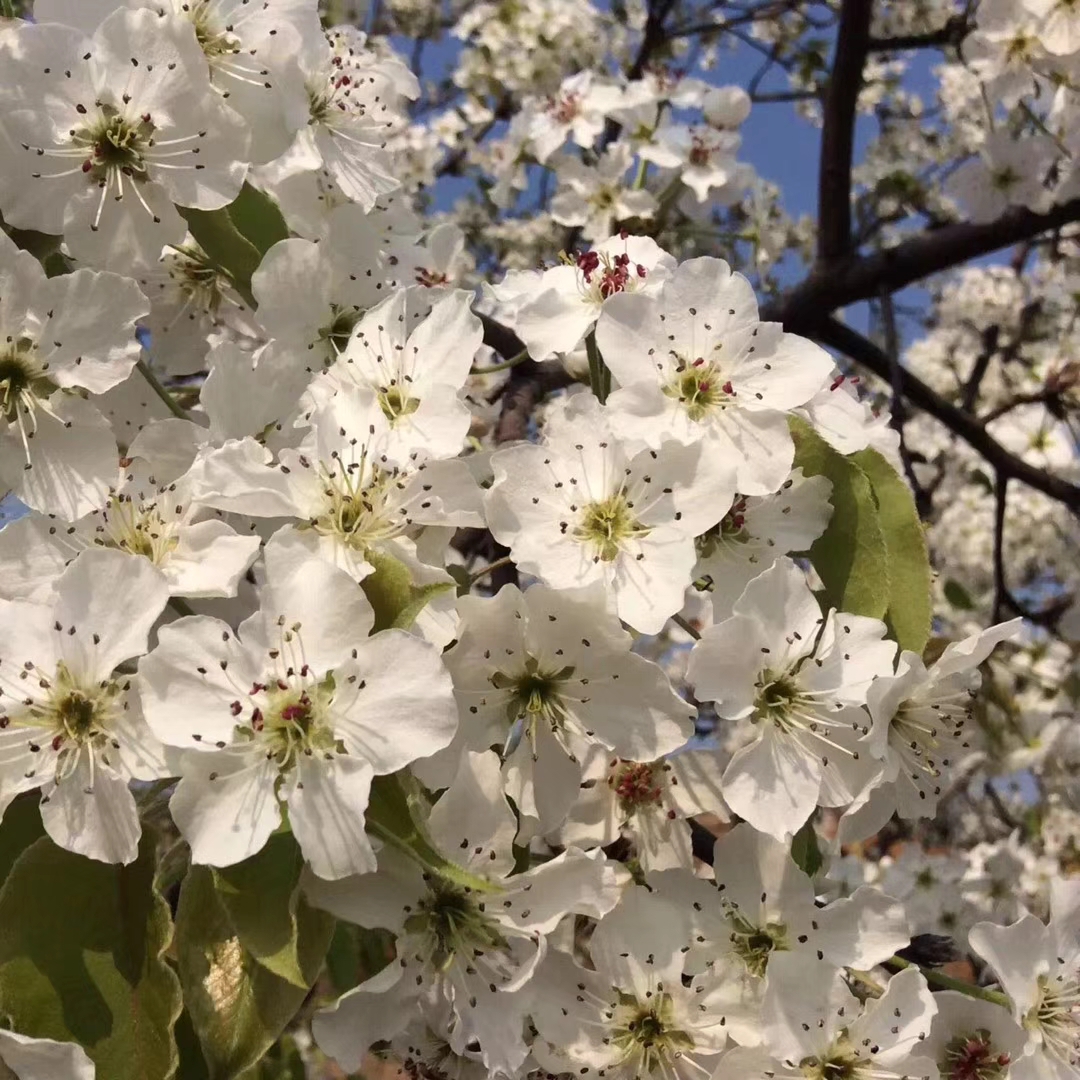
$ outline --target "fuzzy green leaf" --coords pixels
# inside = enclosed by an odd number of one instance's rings
[[[812,821],[808,820],[798,831],[793,838],[791,848],[791,855],[793,860],[800,869],[810,877],[814,876],[824,863]]]
[[[253,309],[257,306],[251,292],[251,278],[261,261],[261,254],[257,247],[240,232],[226,208],[210,211],[181,207],[177,207],[186,222],[191,233],[215,268],[227,275],[240,295]]]
[[[925,536],[912,493],[903,479],[879,451],[868,449],[851,456],[870,481],[878,510],[878,517],[888,556],[889,603],[886,618],[893,636],[902,649],[909,649],[921,655],[930,636],[932,617],[932,574]]]
[[[236,199],[227,208],[228,214],[237,229],[262,256],[276,243],[290,236],[289,229],[276,202],[263,192],[246,183]]]
[[[377,569],[360,583],[373,608],[375,616],[374,631],[392,628],[409,629],[417,617],[430,600],[441,593],[457,589],[453,580],[416,585],[407,566],[395,557],[376,551],[368,551],[365,558]]]
[[[308,987],[294,985],[263,966],[246,950],[217,888],[212,870],[193,865],[182,886],[177,916],[177,956],[185,1002],[199,1043],[210,1080],[232,1080],[258,1061],[299,1011],[307,995]],[[297,955],[305,978],[310,986],[318,975],[332,932],[333,922],[319,940],[300,941]]]
[[[0,894],[0,1014],[10,1015],[14,1029],[32,1036],[80,1043],[95,1063],[97,1076],[111,1080],[166,1080],[177,1069],[178,1057],[173,1028],[181,1009],[180,989],[175,974],[162,957],[173,935],[168,906],[154,890],[153,838],[144,833],[138,859],[128,866],[103,863],[60,849],[47,838],[36,840],[15,863]]]
[[[826,532],[811,546],[810,559],[822,580],[827,604],[840,610],[870,617],[883,618],[889,606],[890,592],[888,553],[870,480],[857,463],[834,449],[805,421],[792,416],[790,424],[796,447],[795,462],[807,476],[824,475],[832,482],[831,499],[833,510]]]
[[[274,833],[260,852],[239,864],[214,871],[215,886],[244,948],[264,967],[293,985],[306,990],[312,984],[311,972],[319,942],[328,944],[333,931],[333,918],[324,912],[311,908],[302,897],[299,883],[304,861],[297,842],[290,832]]]

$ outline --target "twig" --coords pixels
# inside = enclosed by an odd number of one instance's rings
[[[528,349],[524,349],[514,356],[503,362],[492,365],[487,367],[470,369],[470,375],[478,376],[491,374],[510,369],[516,366],[529,358]]]
[[[513,566],[513,561],[511,556],[507,555],[495,560],[469,576],[469,582],[470,586],[490,573],[493,573],[504,567]]]
[[[968,996],[976,998],[998,1005],[1010,1008],[1011,1004],[1007,996],[1003,993],[978,986],[946,975],[934,969],[915,964],[895,955],[885,962],[885,965],[894,965],[901,968],[915,968],[921,972],[928,983],[947,989],[958,991]]]
[[[167,407],[174,416],[181,419],[189,420],[190,418],[186,411],[179,405],[173,396],[161,383],[153,373],[145,361],[141,358],[136,362],[136,367],[143,376],[151,388]]]
[[[680,613],[676,613],[671,616],[671,620],[688,634],[695,640],[701,640],[701,633],[687,620]]]

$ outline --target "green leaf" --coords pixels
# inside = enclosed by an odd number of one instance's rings
[[[457,588],[453,580],[416,585],[407,566],[395,557],[370,549],[364,557],[377,569],[360,583],[375,612],[374,632],[389,628],[409,629],[432,597]]]
[[[276,243],[290,236],[289,229],[276,202],[263,192],[246,183],[238,196],[227,208],[228,214],[237,229],[262,256]]]
[[[909,649],[921,655],[930,635],[932,619],[932,574],[924,531],[913,496],[907,484],[882,454],[872,448],[850,455],[869,479],[878,508],[878,518],[887,551],[888,563],[889,604],[886,617],[893,636],[902,649]]]
[[[299,1011],[309,990],[296,986],[268,970],[245,949],[215,883],[213,872],[205,867],[193,866],[182,885],[177,916],[177,957],[184,996],[211,1080],[232,1080],[258,1061]],[[322,940],[299,945],[300,967],[313,984],[331,935],[328,931]]]
[[[167,1080],[179,1064],[172,1028],[182,1008],[177,978],[162,956],[173,934],[167,903],[154,891],[154,838],[144,831],[138,859],[128,866],[106,864],[60,849],[47,838],[39,839],[17,860],[0,894],[0,1013],[10,1015],[14,1029],[28,1035],[81,1043],[95,1063],[97,1076],[111,1080]]]
[[[833,512],[827,529],[810,548],[810,559],[823,582],[827,604],[840,610],[881,619],[885,616],[890,600],[888,553],[870,480],[856,462],[836,451],[805,421],[792,416],[790,424],[796,447],[795,462],[807,476],[824,475],[831,481]]]
[[[251,279],[261,260],[261,254],[255,245],[243,236],[230,216],[227,208],[209,211],[183,207],[176,207],[184,218],[192,235],[206,254],[211,264],[229,277],[237,291],[254,310],[257,306],[251,292]]]
[[[0,886],[6,880],[17,860],[34,842],[45,835],[39,812],[39,790],[24,793],[15,798],[3,813],[0,823]]]
[[[311,908],[302,897],[299,883],[304,861],[296,840],[288,831],[273,834],[259,853],[239,864],[214,871],[215,885],[241,943],[257,962],[288,982],[305,990],[312,985],[333,932],[333,917],[324,912]]]
[[[394,936],[392,932],[379,928],[365,928],[339,920],[327,956],[326,965],[328,974],[336,994],[343,994],[370,978],[387,966],[394,956]]]
[[[819,848],[817,836],[813,826],[812,820],[808,820],[798,831],[793,838],[791,848],[791,855],[793,860],[809,877],[813,877],[822,866],[824,860]]]
[[[478,892],[498,892],[498,886],[483,878],[471,874],[445,857],[434,845],[419,822],[422,797],[417,790],[408,791],[405,786],[412,782],[406,773],[375,777],[372,783],[369,805],[366,812],[366,823],[371,832],[397,848],[432,872],[450,881]]]
[[[948,579],[944,585],[944,597],[954,607],[960,610],[970,611],[975,609],[975,604],[969,593],[960,583],[953,579]]]

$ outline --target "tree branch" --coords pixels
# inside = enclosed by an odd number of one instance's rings
[[[907,400],[936,418],[976,451],[1003,477],[1018,480],[1060,502],[1076,514],[1080,514],[1080,488],[1023,460],[1006,449],[986,432],[980,422],[940,395],[906,368],[900,367],[894,372],[887,355],[882,349],[859,333],[831,317],[820,317],[815,321],[808,321],[800,325],[797,331],[839,351],[888,382],[894,377]]]
[[[831,264],[847,255],[851,245],[851,176],[857,99],[863,83],[863,73],[870,36],[872,0],[844,0],[840,17],[834,60],[825,95],[819,178],[818,235],[817,255],[820,263]]]
[[[946,48],[959,46],[973,27],[964,14],[953,15],[940,29],[928,32],[894,36],[890,38],[870,39],[868,47],[871,52],[887,52],[935,47]]]
[[[1080,202],[1080,197],[1056,206],[1046,213],[1037,213],[1015,206],[993,222],[982,224],[954,224],[926,231],[894,247],[860,258],[851,258],[826,268],[818,268],[802,283],[762,309],[762,319],[787,323],[819,318],[823,311],[833,311],[849,304],[877,297],[883,286],[894,292],[941,271],[1080,220]]]

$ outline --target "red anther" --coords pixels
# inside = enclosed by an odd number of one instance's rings
[[[288,689],[288,684],[283,680],[279,678],[276,682],[277,687],[281,690],[284,691]]]
[[[702,357],[699,357],[692,362],[692,367],[699,367],[705,364],[706,360]]]
[[[732,385],[731,381],[726,381],[722,386],[722,390],[725,394],[729,395],[734,396],[735,392]]]
[[[230,711],[233,716],[238,716],[242,711],[242,704],[238,701],[233,701],[230,705]]]
[[[249,692],[250,695],[254,695],[266,690],[266,686],[263,684],[257,682],[253,682],[252,688]]]
[[[851,376],[849,380],[854,386],[860,383],[861,379],[859,376]]]
[[[53,738],[51,746],[54,752],[59,750],[63,742],[63,735],[57,735]]]
[[[627,230],[624,228],[620,230],[619,236],[621,240],[626,241],[629,235]]]
[[[705,380],[698,383],[698,393],[708,393],[711,387],[711,382]]]
[[[256,708],[253,712],[251,722],[253,730],[260,733],[264,728],[264,718],[261,709]]]
[[[623,253],[624,254],[617,255],[614,260],[615,265],[621,267],[629,266],[629,258],[627,254]]]
[[[150,113],[144,113],[141,118],[143,122],[148,124],[152,122]]]
[[[310,671],[309,665],[305,663],[300,670],[300,674],[302,677],[306,677],[309,675]]]
[[[638,277],[643,278],[646,276],[647,272],[645,267],[641,264],[637,264],[636,269]]]
[[[677,818],[676,810],[672,809],[667,811],[667,815],[666,815],[669,820],[673,820]]]
[[[86,173],[90,171],[93,167],[93,162],[88,159],[83,163],[82,168],[82,172]]]
[[[846,376],[841,374],[830,384],[830,391],[834,391],[840,387],[846,380]]]

